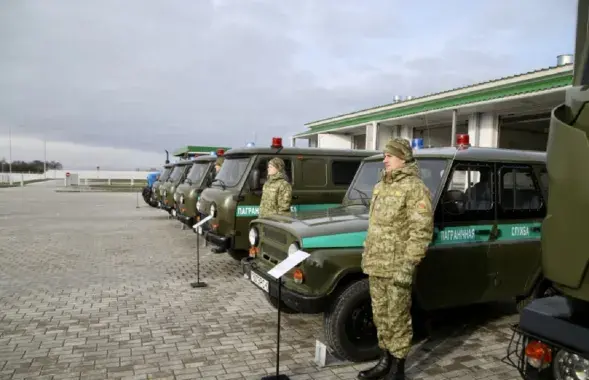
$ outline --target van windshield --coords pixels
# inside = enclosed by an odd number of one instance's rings
[[[365,162],[360,168],[355,180],[349,188],[347,196],[349,200],[364,199],[370,201],[374,187],[379,180],[384,166],[381,161],[372,161],[370,162]],[[435,197],[440,187],[442,177],[448,161],[444,159],[416,159],[419,167],[422,179],[430,191],[432,198]]]
[[[207,162],[200,162],[198,163],[194,163],[188,173],[186,178],[187,180],[189,179],[192,183],[193,184],[199,184],[206,173],[208,168],[209,163]]]
[[[237,185],[241,180],[252,157],[236,158],[232,158],[226,157],[223,163],[219,172],[216,176],[213,185],[220,186],[229,187],[233,187]]]
[[[171,172],[171,168],[164,168],[164,169],[161,175],[160,176],[159,181],[161,182],[165,182],[168,178]]]
[[[175,182],[179,180],[180,179],[185,168],[185,166],[181,165],[177,165],[179,166],[175,166],[169,178],[170,182]]]

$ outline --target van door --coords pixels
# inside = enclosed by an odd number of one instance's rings
[[[427,310],[464,305],[479,302],[484,302],[488,292],[489,284],[488,251],[492,230],[495,223],[492,184],[494,180],[493,164],[470,162],[456,162],[453,166],[435,211],[434,218],[434,234],[432,242],[425,257],[418,266],[415,282],[415,288],[420,305]]]
[[[263,186],[267,178],[267,169],[268,163],[275,155],[258,155],[255,160],[253,166],[249,172],[248,179],[251,178],[253,172],[256,168],[260,174],[260,186],[255,189],[251,188],[249,180],[245,185],[237,203],[235,217],[235,243],[234,248],[238,250],[248,249],[249,245],[248,239],[249,223],[258,217],[259,213],[259,207],[262,195]],[[293,159],[289,156],[279,156],[285,162],[285,172],[292,186],[293,184],[292,178],[293,168]],[[293,197],[296,195],[295,186],[293,186]]]
[[[328,156],[298,156],[295,162],[295,176],[296,194],[293,187],[293,201],[291,209],[296,212],[301,212],[320,209],[324,209],[328,198],[327,191],[329,187],[328,164]]]
[[[541,266],[541,226],[546,213],[546,204],[540,182],[531,166],[523,164],[500,164],[498,168],[497,192],[498,198],[498,236],[490,244],[489,258],[492,275],[492,285],[488,299],[493,300],[499,300],[508,299],[522,294],[530,287]]]

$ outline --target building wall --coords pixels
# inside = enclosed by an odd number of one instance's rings
[[[318,134],[318,147],[322,148],[345,149],[350,149],[352,146],[352,136],[348,136],[341,134]]]

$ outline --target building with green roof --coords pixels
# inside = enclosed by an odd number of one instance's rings
[[[306,124],[307,130],[292,137],[291,146],[298,139],[306,139],[310,147],[370,149],[382,149],[389,137],[403,137],[409,139],[420,137],[424,139],[424,146],[454,146],[456,134],[468,134],[472,146],[541,150],[546,148],[551,109],[564,101],[565,91],[572,83],[573,55],[559,55],[555,66],[418,97],[396,97],[392,103],[311,122]]]

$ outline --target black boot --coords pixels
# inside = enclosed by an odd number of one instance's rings
[[[382,379],[385,380],[405,380],[405,358],[400,359],[393,357],[393,364],[390,369],[386,376]]]
[[[393,365],[393,357],[387,350],[383,350],[383,352],[378,363],[373,367],[364,371],[360,371],[357,378],[362,380],[367,379],[379,379],[388,373]]]
[[[211,249],[211,252],[216,254],[220,254],[225,252],[225,249],[219,247],[215,247]]]

